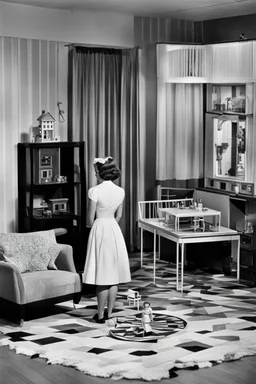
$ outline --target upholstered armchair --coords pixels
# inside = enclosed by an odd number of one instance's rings
[[[76,271],[73,259],[73,248],[69,245],[57,244],[55,237],[54,231],[42,231],[33,233],[19,234],[0,234],[0,317],[8,318],[9,312],[15,312],[15,317],[22,326],[25,315],[25,309],[28,304],[39,305],[53,304],[71,299],[76,304],[80,301],[82,288],[82,283],[79,275]]]

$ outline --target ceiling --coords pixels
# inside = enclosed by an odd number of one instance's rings
[[[105,11],[130,14],[137,16],[166,17],[199,21],[246,15],[256,13],[256,0],[3,0],[3,2],[10,3],[16,3],[40,7],[57,9],[78,11],[82,10],[99,11]]]

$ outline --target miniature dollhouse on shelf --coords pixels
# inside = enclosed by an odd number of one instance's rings
[[[38,127],[33,127],[33,134],[32,141],[38,143],[50,142],[55,141],[59,141],[58,137],[55,136],[55,119],[49,112],[45,112],[45,110],[42,110],[42,114],[38,117],[37,121],[39,121],[39,123]]]

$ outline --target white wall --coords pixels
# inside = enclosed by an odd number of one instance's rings
[[[90,11],[71,11],[43,8],[3,2],[0,1],[0,36],[27,38],[56,41],[97,45],[128,47],[133,47],[134,43],[133,32],[133,16],[129,15]]]

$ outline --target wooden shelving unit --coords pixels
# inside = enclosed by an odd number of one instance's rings
[[[82,267],[84,260],[87,240],[86,229],[86,206],[85,175],[84,142],[50,142],[46,143],[18,143],[18,218],[19,232],[28,232],[58,228],[65,228],[67,233],[57,238],[58,242],[69,244],[73,246],[75,263]],[[59,209],[53,211],[48,202],[52,199],[60,200]],[[65,176],[65,181],[57,181],[58,176]],[[68,202],[65,204],[61,204],[62,201]]]

